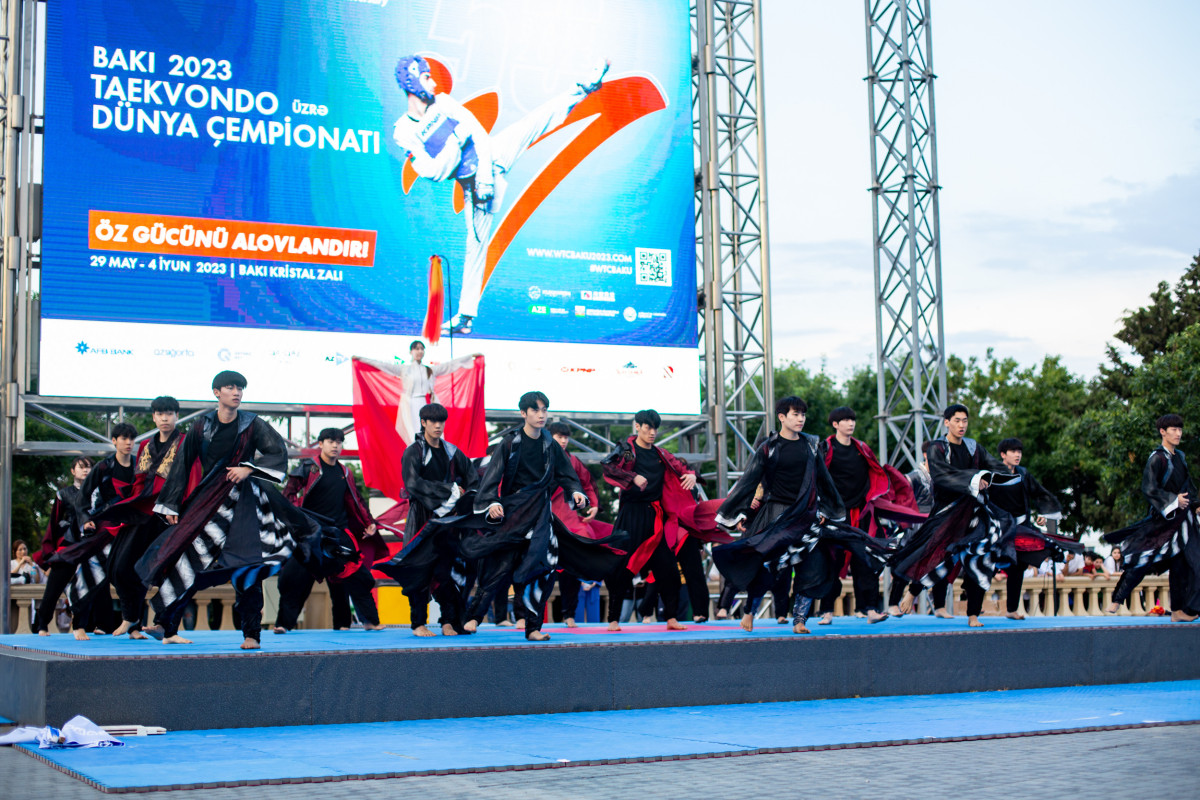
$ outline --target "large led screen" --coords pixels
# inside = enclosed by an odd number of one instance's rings
[[[351,355],[403,360],[423,330],[445,330],[425,363],[479,351],[488,357],[487,406],[508,409],[527,388],[546,390],[555,409],[603,412],[653,406],[667,413],[699,411],[688,0],[57,0],[48,5],[40,392],[47,395],[205,398],[209,375],[227,367],[247,374],[249,401],[349,405]]]

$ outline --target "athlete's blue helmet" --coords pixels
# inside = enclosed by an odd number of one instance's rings
[[[414,95],[427,102],[432,102],[434,98],[433,94],[429,92],[421,85],[420,76],[431,72],[429,64],[424,58],[418,55],[403,56],[398,60],[395,70],[395,78],[400,88],[408,94]]]

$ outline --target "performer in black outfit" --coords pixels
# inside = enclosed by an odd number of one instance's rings
[[[825,596],[838,578],[834,548],[845,548],[883,566],[884,547],[861,531],[839,522],[845,518],[845,509],[819,451],[819,439],[802,432],[808,405],[799,397],[788,396],[775,403],[781,433],[773,433],[755,451],[750,463],[719,509],[716,520],[722,526],[744,532],[740,540],[713,548],[713,561],[735,591],[746,590],[748,599],[741,626],[751,632],[754,615],[762,598],[780,571],[793,567],[795,575],[793,621],[795,633],[809,633],[806,623],[814,599]],[[761,502],[754,498],[760,482],[766,492]]]
[[[1023,588],[1024,572],[1028,566],[1039,567],[1047,558],[1061,562],[1065,553],[1082,552],[1082,545],[1071,540],[1046,533],[1039,529],[1047,524],[1048,520],[1062,520],[1061,506],[1055,497],[1047,490],[1020,464],[1023,454],[1023,445],[1020,439],[1008,438],[1001,441],[997,448],[1002,462],[1009,472],[1020,477],[1020,482],[992,486],[988,494],[994,504],[1012,516],[1017,526],[1004,549],[1007,578],[1007,617],[1019,620],[1026,618],[1019,611]]]
[[[525,637],[533,641],[543,641],[550,637],[541,631],[546,603],[558,567],[584,580],[599,580],[614,570],[624,554],[609,541],[584,539],[573,534],[552,514],[551,497],[555,489],[560,487],[576,507],[586,507],[587,499],[563,449],[544,431],[549,400],[540,392],[527,392],[518,403],[525,424],[503,432],[478,489],[472,518],[448,519],[436,523],[470,529],[460,544],[460,551],[466,559],[484,559],[479,568],[477,591],[467,608],[465,629],[472,632],[483,618],[499,584],[512,572],[516,610],[525,623]]]
[[[1194,505],[1196,487],[1190,476],[1185,457],[1178,447],[1182,439],[1183,420],[1178,414],[1166,414],[1155,422],[1162,443],[1151,454],[1144,469],[1141,490],[1149,505],[1147,516],[1133,525],[1105,535],[1106,541],[1121,548],[1125,567],[1106,612],[1115,614],[1147,574],[1169,570],[1172,621],[1187,622],[1195,620],[1200,613],[1200,531]]]
[[[73,459],[70,470],[72,483],[59,489],[56,494],[47,528],[40,549],[32,558],[47,574],[45,589],[34,618],[33,631],[40,635],[49,636],[49,623],[53,617],[60,597],[74,576],[76,567],[65,561],[50,561],[57,552],[77,542],[80,536],[77,514],[81,488],[92,467],[92,460],[83,456]],[[80,621],[80,627],[86,625],[86,621]]]
[[[283,565],[278,575],[279,608],[273,632],[281,635],[296,627],[299,615],[316,581],[327,578],[335,630],[349,630],[352,624],[351,603],[366,631],[384,630],[372,592],[375,582],[371,574],[371,564],[388,553],[387,546],[376,532],[377,525],[359,495],[352,470],[339,460],[344,444],[344,433],[340,428],[323,428],[318,435],[318,458],[304,458],[289,475],[283,494],[290,502],[308,512],[349,539],[341,542],[354,552],[343,555],[345,562],[337,574],[324,575],[319,567],[314,571],[314,559],[300,547]]]
[[[419,409],[421,433],[403,452],[402,465],[404,484],[410,500],[402,548],[392,559],[375,567],[399,582],[410,604],[412,632],[417,636],[427,637],[436,635],[427,626],[430,595],[438,601],[442,635],[451,636],[463,631],[465,569],[458,552],[462,531],[455,527],[427,524],[430,520],[471,513],[478,481],[477,471],[469,458],[443,435],[448,412],[441,404],[431,403]]]
[[[162,635],[165,643],[191,643],[177,634],[183,611],[196,591],[231,581],[236,589],[235,605],[244,637],[242,649],[260,648],[263,578],[278,571],[302,538],[320,537],[320,527],[288,502],[274,485],[284,479],[287,460],[286,443],[263,418],[239,409],[246,380],[240,373],[225,370],[214,377],[212,387],[218,406],[198,419],[191,429],[154,508],[171,525],[151,546],[137,567],[146,585],[160,587],[155,606],[161,630],[146,630],[152,635]]]
[[[66,562],[76,567],[73,579],[66,589],[73,616],[72,633],[77,640],[88,641],[86,626],[92,626],[95,634],[107,634],[119,626],[112,609],[108,561],[113,544],[123,525],[104,521],[103,513],[132,494],[134,482],[132,450],[137,434],[136,429],[128,423],[120,423],[111,428],[112,441],[116,452],[95,464],[81,487],[75,516],[82,534],[80,541],[58,551],[51,559],[51,564]]]
[[[632,592],[632,577],[645,571],[651,571],[667,617],[665,626],[670,630],[684,630],[677,617],[681,584],[676,555],[688,534],[679,524],[679,514],[696,503],[690,493],[696,483],[696,475],[672,455],[654,445],[661,422],[660,415],[651,408],[636,413],[634,420],[635,434],[606,457],[603,463],[605,480],[620,489],[619,511],[613,526],[615,535],[628,542],[631,552],[626,565],[605,578],[609,594],[608,619],[610,630],[620,631],[620,611],[624,601]]]
[[[967,595],[968,625],[981,628],[979,619],[986,591],[997,565],[997,549],[1002,539],[1011,534],[1014,524],[1011,516],[989,503],[984,493],[998,472],[1010,474],[1005,466],[974,440],[965,436],[969,422],[969,410],[961,404],[953,404],[944,410],[945,437],[932,441],[926,450],[935,497],[935,510],[921,527],[905,535],[903,542],[892,558],[893,573],[910,585],[900,607],[904,614],[910,613],[923,584],[932,589],[931,594],[937,600],[936,584],[942,581],[952,582],[955,567],[963,566],[963,585]],[[1004,482],[1018,483],[1019,477]]]

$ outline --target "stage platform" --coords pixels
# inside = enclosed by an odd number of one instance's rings
[[[668,707],[699,702],[713,705],[1200,679],[1200,625],[1143,617],[1038,618],[1019,622],[985,616],[986,628],[968,629],[965,618],[905,617],[875,625],[845,617],[802,637],[768,619],[749,634],[732,622],[693,625],[683,632],[668,632],[661,626],[629,625],[619,634],[593,624],[574,629],[549,624],[550,642],[530,643],[516,629],[485,626],[474,636],[415,638],[406,627],[377,632],[295,631],[281,637],[265,632],[261,651],[241,652],[236,632],[193,632],[194,646],[98,637],[81,643],[66,635],[0,637],[0,714],[27,724],[58,724],[79,713],[101,724],[139,723],[177,730],[351,723]]]
[[[545,768],[969,740],[1121,728],[1187,724],[1200,720],[1200,680],[1147,684],[721,706],[699,706],[638,710],[315,726],[172,732],[162,736],[124,738],[125,747],[84,750],[39,750],[36,745],[22,745],[25,752],[101,790],[111,792],[330,781]]]

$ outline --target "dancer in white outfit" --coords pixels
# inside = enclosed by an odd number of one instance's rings
[[[579,101],[599,89],[610,64],[605,61],[573,90],[551,100],[494,135],[487,132],[471,112],[447,94],[437,94],[428,61],[419,55],[401,57],[395,69],[396,82],[407,95],[408,109],[394,124],[393,140],[410,153],[415,171],[422,177],[437,181],[453,178],[461,184],[468,202],[466,256],[457,313],[445,326],[448,333],[470,334],[483,288],[487,252],[494,216],[499,212],[506,184],[505,175],[534,140],[561,124]]]
[[[415,433],[421,431],[420,418],[420,409],[428,403],[441,403],[435,391],[435,378],[470,365],[478,353],[474,353],[432,366],[422,364],[425,351],[424,343],[420,340],[414,340],[410,346],[410,361],[401,367],[402,390],[397,417],[397,429],[403,441],[407,444],[412,444]]]

